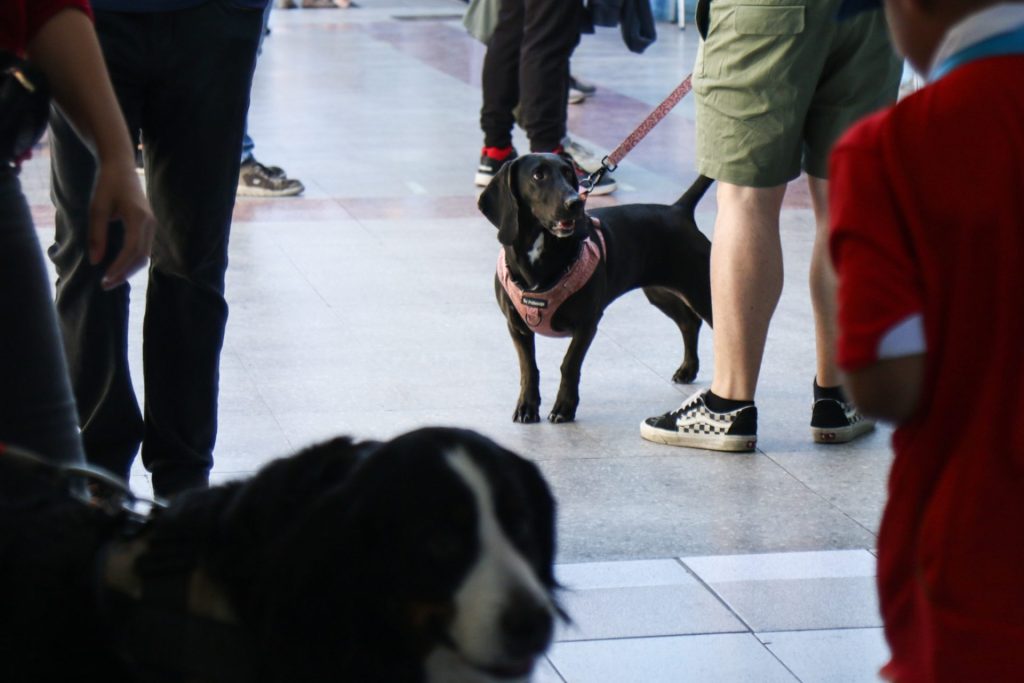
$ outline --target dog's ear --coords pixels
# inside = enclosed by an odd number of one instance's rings
[[[498,228],[498,236],[499,242],[505,245],[512,245],[518,233],[519,222],[518,209],[519,201],[517,191],[514,186],[515,178],[515,168],[519,162],[519,158],[503,165],[482,192],[478,201],[478,208],[491,223]]]

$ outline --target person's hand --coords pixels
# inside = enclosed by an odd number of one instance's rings
[[[90,263],[97,264],[102,260],[107,250],[109,225],[111,220],[120,220],[124,227],[123,243],[121,249],[107,269],[101,281],[102,288],[108,290],[118,287],[148,262],[157,224],[132,161],[113,164],[100,164],[97,182],[90,209],[90,223],[88,237],[88,255]]]

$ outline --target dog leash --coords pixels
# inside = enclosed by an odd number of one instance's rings
[[[601,167],[591,174],[580,183],[584,192],[588,194],[600,180],[606,172],[613,172],[621,161],[692,89],[692,72],[647,116],[635,130],[631,133],[609,154],[604,157],[601,162]]]
[[[65,486],[71,498],[85,505],[98,507],[111,517],[124,515],[130,520],[142,523],[153,513],[166,507],[166,502],[156,498],[148,498],[136,495],[124,481],[105,469],[87,464],[71,464],[55,463],[34,452],[0,441],[0,455],[45,475]],[[108,492],[109,496],[94,497],[86,486],[81,486],[82,482]]]

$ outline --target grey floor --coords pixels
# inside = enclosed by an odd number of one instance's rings
[[[511,423],[518,387],[517,361],[492,292],[496,232],[476,210],[473,177],[481,143],[478,121],[483,47],[467,36],[457,18],[466,6],[457,0],[362,0],[358,9],[275,11],[254,86],[251,121],[258,159],[282,166],[308,186],[300,199],[239,200],[232,235],[228,293],[231,314],[222,362],[220,431],[214,474],[217,481],[246,476],[268,460],[332,435],[385,439],[420,425],[445,424],[474,428],[541,464],[559,504],[559,570],[573,624],[565,626],[537,678],[544,683],[655,683],[663,681],[870,681],[886,656],[874,590],[874,545],[890,459],[889,430],[883,428],[852,446],[813,445],[808,431],[814,351],[807,278],[813,221],[803,180],[792,185],[782,217],[786,287],[771,328],[759,390],[759,451],[748,455],[728,455],[654,445],[639,439],[640,419],[675,407],[691,391],[708,386],[712,364],[711,331],[700,339],[702,370],[693,388],[669,381],[682,353],[675,326],[633,292],[609,308],[585,365],[577,422],[565,425]],[[644,55],[629,54],[615,28],[585,36],[573,59],[573,71],[598,84],[598,93],[570,109],[570,129],[577,139],[608,152],[691,70],[697,33],[660,23],[658,40]],[[592,203],[672,202],[693,178],[693,103],[688,97],[629,155],[617,173],[620,191]],[[44,246],[53,238],[45,148],[23,173]],[[551,406],[565,340],[538,340],[544,408]],[[698,223],[710,235],[716,210],[712,192],[699,207]],[[132,354],[138,359],[142,309],[133,310]],[[138,465],[132,485],[148,492],[147,473]],[[135,277],[133,300],[142,302],[145,278]],[[528,147],[517,130],[516,146]]]

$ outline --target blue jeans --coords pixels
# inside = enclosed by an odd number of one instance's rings
[[[248,132],[248,122],[246,121],[242,142],[241,161],[245,163],[253,160],[254,154],[255,143]],[[263,14],[263,29],[260,35],[257,53],[257,59],[262,50],[262,45],[268,29],[270,13],[273,7],[273,0],[266,4]]]
[[[57,269],[56,303],[65,342],[71,380],[80,416],[87,460],[126,477],[137,452],[152,475],[155,494],[165,496],[207,484],[216,436],[219,362],[228,312],[224,291],[229,232],[240,167],[239,155],[263,13],[233,6],[228,0],[212,0],[196,7],[172,12],[130,13],[95,11],[95,25],[111,78],[129,129],[143,131],[147,192],[159,225],[149,267],[143,334],[144,413],[139,407],[128,366],[127,343],[130,285],[103,292],[98,283],[116,249],[118,224],[112,224],[112,243],[106,260],[95,266],[87,260],[88,207],[96,172],[95,160],[57,108],[51,117],[52,193],[56,210],[56,240],[49,253]]]
[[[84,457],[78,426],[78,418],[67,373],[67,369],[40,244],[33,226],[30,211],[13,168],[0,167],[0,441],[25,448],[56,462],[83,463]]]

